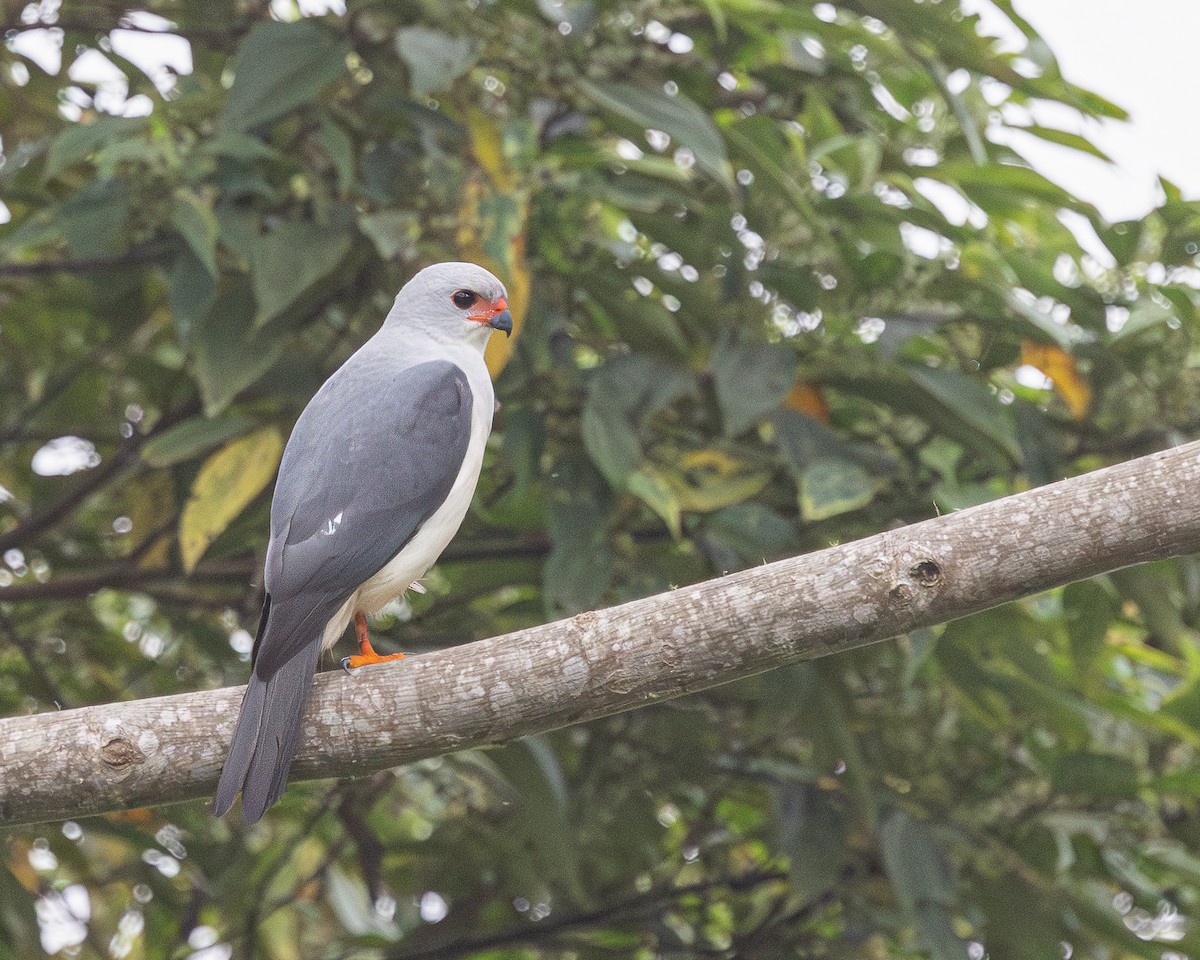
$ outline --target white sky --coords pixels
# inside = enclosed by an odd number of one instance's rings
[[[1011,145],[1042,173],[1098,207],[1110,221],[1140,217],[1159,202],[1158,173],[1177,184],[1189,199],[1200,198],[1200,113],[1195,102],[1196,82],[1192,65],[1200,47],[1200,0],[1014,0],[1018,11],[1035,25],[1055,52],[1066,78],[1126,108],[1131,122],[1084,122],[1069,110],[1048,107],[1036,111],[1036,122],[1083,133],[1114,159],[1115,166],[1027,136],[1002,134],[995,138]],[[182,38],[116,30],[111,37],[115,50],[148,71],[163,90],[172,84],[169,68],[183,74],[191,71],[190,48]],[[102,108],[130,113],[148,113],[150,102],[125,101],[124,81],[117,69],[97,52],[77,61],[71,71],[74,80],[111,81],[100,97]],[[53,71],[62,59],[50,31],[39,30],[21,33],[11,45]],[[1005,18],[986,0],[961,0],[965,8],[982,15],[985,32],[1003,37],[1012,33]],[[305,13],[341,7],[341,0],[299,0]],[[166,22],[150,14],[134,14],[144,27],[166,26]],[[286,18],[292,0],[272,0]]]
[[[1015,0],[1016,10],[1040,32],[1055,53],[1065,78],[1127,109],[1131,121],[1080,124],[1064,111],[1050,111],[1037,117],[1049,125],[1084,133],[1116,162],[1115,167],[1063,148],[1022,137],[1011,142],[1040,172],[1097,206],[1109,220],[1133,219],[1144,214],[1162,200],[1156,181],[1159,173],[1179,187],[1187,199],[1200,198],[1200,111],[1197,107],[1195,63],[1200,46],[1200,0]],[[1005,21],[990,8],[989,0],[964,0],[964,7],[981,13],[998,36]]]

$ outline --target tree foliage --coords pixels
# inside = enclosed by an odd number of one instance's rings
[[[1036,124],[1032,107],[1050,101],[1091,117],[1120,118],[1120,108],[1063,80],[1051,50],[1004,0],[993,0],[1024,42],[1007,51],[950,1],[858,0],[813,6],[764,0],[351,3],[348,12],[305,17],[285,2],[66,3],[13,9],[3,50],[0,295],[0,712],[15,714],[242,682],[258,607],[270,483],[288,427],[317,386],[378,325],[398,287],[424,262],[461,257],[489,266],[507,281],[518,333],[488,354],[502,405],[472,516],[426,586],[380,622],[381,645],[422,652],[631,598],[969,505],[1174,443],[1197,432],[1196,289],[1200,210],[1164,181],[1164,204],[1141,221],[1114,224],[1022,160],[1028,137],[1098,155],[1086,138]],[[1197,903],[1200,569],[1192,558],[1134,569],[818,664],[788,668],[708,694],[491,750],[460,754],[358,782],[297,787],[253,830],[192,804],[9,833],[0,867],[0,945],[22,957],[71,945],[84,956],[487,957],[1165,957],[1200,950],[1185,918]],[[165,29],[190,43],[191,73],[143,72],[131,42]],[[125,79],[127,100],[80,78],[100,57]],[[49,71],[37,43],[63,50]]]

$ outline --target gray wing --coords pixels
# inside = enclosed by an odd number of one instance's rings
[[[254,673],[265,681],[309,644],[352,593],[397,554],[426,519],[443,503],[460,471],[470,438],[472,392],[466,374],[450,361],[430,361],[398,371],[382,352],[363,350],[330,377],[299,418],[284,452],[274,496],[265,577],[270,612],[254,651]]]

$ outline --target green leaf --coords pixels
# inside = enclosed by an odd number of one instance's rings
[[[191,350],[195,375],[199,385],[206,415],[213,416],[222,411],[240,391],[256,381],[279,359],[284,347],[284,341],[278,334],[257,336],[254,330],[253,303],[245,284],[234,282],[223,290],[202,322],[198,323],[193,333]]]
[[[331,82],[346,71],[346,59],[349,49],[345,41],[309,18],[288,23],[266,21],[255,24],[239,48],[234,80],[221,119],[223,130],[241,132],[270,122],[311,100]]]
[[[637,125],[643,130],[654,128],[671,136],[672,147],[687,147],[694,154],[697,164],[713,176],[727,183],[732,182],[725,143],[708,114],[695,103],[681,93],[669,97],[661,88],[647,88],[624,82],[594,82],[577,78],[576,84],[585,95],[599,106],[616,114]]]
[[[515,475],[517,488],[521,491],[531,489],[540,473],[540,466],[546,443],[546,426],[544,418],[530,407],[520,407],[507,410],[502,443],[503,456]]]
[[[1109,334],[1108,343],[1116,343],[1133,337],[1146,331],[1169,324],[1174,317],[1174,312],[1169,305],[1157,302],[1153,299],[1146,297],[1138,300],[1130,309],[1130,316],[1118,331]]]
[[[677,538],[681,535],[681,505],[676,490],[653,466],[647,465],[631,473],[627,484],[629,491],[639,498],[657,514],[667,525],[673,536]]]
[[[409,210],[389,209],[359,216],[358,222],[360,229],[370,239],[378,254],[383,260],[393,260],[404,251],[413,249],[415,242],[420,235],[420,225],[414,214]]]
[[[101,116],[87,123],[74,123],[69,125],[53,141],[48,152],[43,176],[45,180],[50,180],[76,163],[87,158],[97,150],[109,143],[131,137],[141,132],[146,127],[146,118],[105,117]]]
[[[446,89],[473,65],[476,55],[475,42],[468,36],[453,36],[436,29],[419,25],[398,29],[395,38],[395,50],[409,70],[409,90],[414,97],[424,96],[432,92]]]
[[[218,285],[214,275],[189,247],[183,247],[177,252],[167,273],[170,303],[174,328],[180,344],[189,348],[196,324],[207,314],[217,295]]]
[[[1131,760],[1118,755],[1081,750],[1072,750],[1050,753],[1044,760],[1055,795],[1064,797],[1075,796],[1091,798],[1108,797],[1134,797],[1142,789],[1137,768]]]
[[[714,386],[724,421],[725,433],[732,437],[743,433],[766,415],[779,407],[793,385],[796,365],[795,353],[786,346],[745,343],[728,336],[714,349],[711,361]]]
[[[1108,629],[1117,615],[1119,607],[1118,600],[1096,580],[1089,580],[1068,585],[1063,591],[1062,597],[1064,618],[1071,645],[1072,658],[1080,672],[1085,674],[1092,668],[1103,649]]]
[[[642,460],[642,451],[635,431],[622,410],[615,404],[603,397],[590,393],[584,405],[581,421],[581,434],[584,445],[593,462],[613,487],[620,488],[625,486],[630,476]]]
[[[845,819],[833,802],[829,792],[805,782],[787,781],[778,785],[773,791],[779,848],[788,856],[790,877],[796,893],[802,901],[811,902],[839,883],[848,852],[846,846],[847,829]]]
[[[703,526],[703,535],[711,550],[715,547],[721,551],[718,562],[713,564],[723,571],[741,569],[795,553],[798,547],[798,536],[796,528],[789,520],[762,504],[751,502],[742,502],[725,507],[711,514]]]
[[[1089,154],[1108,163],[1112,163],[1112,158],[1084,136],[1053,128],[1036,125],[1019,128],[1022,132],[1054,144],[1062,145],[1081,152]]]
[[[282,455],[284,443],[281,433],[274,427],[264,427],[231,442],[207,459],[194,480],[191,492],[180,519],[179,538],[181,560],[185,571],[191,572],[212,542],[265,488],[274,476]]]
[[[780,294],[793,307],[799,310],[812,310],[818,307],[821,301],[822,291],[820,280],[810,267],[795,267],[781,260],[764,263],[760,269],[763,283]]]
[[[952,914],[940,905],[932,904],[922,904],[914,910],[914,920],[922,942],[929,949],[932,960],[969,960],[970,956],[967,943],[960,938],[955,931]]]
[[[254,295],[258,306],[254,324],[260,327],[292,305],[309,287],[333,271],[348,253],[353,241],[351,234],[331,230],[307,221],[291,221],[255,238],[252,257]]]
[[[677,358],[685,355],[688,346],[679,329],[676,317],[658,301],[648,297],[632,299],[627,279],[610,276],[597,271],[587,273],[579,278],[579,285],[589,294],[583,302],[597,317],[595,325],[605,328],[612,327],[619,338],[637,350],[647,350]]]
[[[863,507],[874,498],[875,486],[869,474],[856,464],[845,460],[830,459],[815,461],[800,474],[799,499],[802,516],[812,523]]]
[[[956,895],[954,874],[928,825],[912,817],[901,809],[892,809],[884,818],[880,828],[880,838],[885,865],[897,898],[910,911],[924,903],[934,903],[949,906],[955,903]]]
[[[581,428],[583,442],[591,458],[612,486],[619,488],[625,486],[630,475],[644,459],[637,431],[641,418],[671,403],[690,386],[690,379],[677,368],[641,353],[612,359],[592,375],[583,409]]]
[[[1003,405],[985,384],[956,370],[912,365],[906,368],[910,381],[926,395],[929,404],[920,415],[934,426],[944,428],[949,436],[978,445],[978,437],[984,437],[996,444],[1015,462],[1020,462],[1021,450],[1011,409]]]
[[[571,896],[584,898],[579,871],[580,867],[576,828],[571,819],[571,807],[566,778],[549,737],[533,736],[492,752],[489,757],[512,787],[516,802],[515,817],[510,819],[507,829],[518,833],[526,850],[522,858],[533,858],[531,866],[541,875],[562,884]]]
[[[328,156],[336,171],[339,191],[344,195],[350,192],[356,180],[357,166],[357,156],[353,142],[348,134],[327,116],[322,116],[320,127],[313,138]]]
[[[773,414],[771,420],[776,444],[797,479],[814,463],[824,460],[840,460],[855,463],[872,473],[888,473],[895,469],[896,462],[894,457],[874,445],[846,439],[812,417],[784,407]]]
[[[120,181],[111,180],[92,182],[73,193],[61,205],[58,211],[59,227],[73,256],[83,258],[112,256],[120,247],[119,234],[129,217],[131,210],[128,194]]]
[[[756,115],[738,121],[727,129],[725,135],[735,150],[750,164],[751,168],[788,199],[807,222],[817,224],[821,222],[812,203],[811,187],[797,178],[795,166],[804,161],[800,150],[795,149],[786,132],[766,116]],[[812,308],[820,294],[820,288],[813,276],[813,271],[809,268],[801,272],[803,288],[784,292],[791,299],[792,305],[802,309]],[[778,285],[779,281],[776,277],[772,285]],[[769,262],[763,268],[773,267]]]
[[[211,209],[191,191],[181,189],[176,192],[170,221],[211,276],[217,277],[216,248],[218,233],[218,222]]]
[[[991,957],[1054,957],[1062,953],[1062,942],[1070,940],[1070,932],[1062,920],[1062,915],[1053,897],[1047,897],[1035,886],[1027,885],[1013,875],[1001,872],[982,872],[972,877],[972,886],[979,891],[978,900],[985,915],[984,939]]]
[[[1108,578],[1121,596],[1136,603],[1141,620],[1163,648],[1175,652],[1189,652],[1196,642],[1197,634],[1189,625],[1179,592],[1179,571],[1174,561],[1160,561],[1114,571]]]
[[[543,568],[543,597],[547,615],[556,618],[596,608],[610,583],[615,569],[615,559],[611,551],[609,527],[612,520],[611,495],[602,477],[582,458],[571,457],[557,462],[550,475],[545,500],[545,521],[553,546]]]
[[[893,809],[883,819],[879,834],[884,863],[895,895],[916,925],[924,945],[929,949],[934,960],[968,960],[967,946],[954,932],[952,910],[957,905],[954,874],[929,827],[900,809]]]
[[[150,466],[158,468],[169,467],[190,459],[226,441],[243,433],[256,423],[255,418],[242,414],[232,414],[221,417],[208,418],[197,417],[187,420],[156,436],[141,449],[141,456]]]
[[[991,163],[984,166],[963,162],[943,164],[931,172],[962,188],[962,192],[987,212],[1006,211],[1024,202],[1039,201],[1059,206],[1072,207],[1077,205],[1072,196],[1064,189],[1029,167],[1010,164]]]
[[[246,163],[278,157],[277,151],[257,137],[240,132],[229,131],[219,134],[203,142],[200,149],[206,153]]]

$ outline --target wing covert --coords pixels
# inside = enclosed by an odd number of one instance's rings
[[[397,371],[388,357],[365,350],[354,356],[327,381],[299,418],[284,452],[273,500],[265,583],[271,601],[270,616],[255,659],[255,672],[265,680],[307,645],[350,595],[394,556],[444,501],[460,471],[471,436],[472,392],[466,374],[450,361],[430,361]]]

